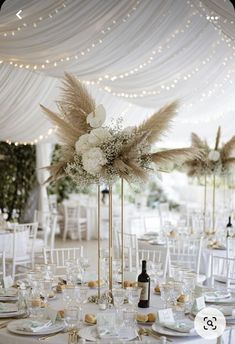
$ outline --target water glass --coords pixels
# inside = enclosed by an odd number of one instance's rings
[[[69,332],[74,330],[77,329],[80,317],[79,307],[70,306],[66,308],[65,307],[64,318],[67,330]]]
[[[137,311],[133,309],[131,309],[127,308],[123,310],[123,323],[124,327],[135,328],[136,328],[136,321],[137,315]]]
[[[135,309],[137,306],[139,301],[142,288],[134,287],[128,287],[127,289],[126,287],[126,292],[128,297],[128,301]]]

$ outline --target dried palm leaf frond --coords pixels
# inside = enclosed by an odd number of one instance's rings
[[[207,149],[207,147],[209,151],[209,148],[207,143],[204,139],[204,142],[197,134],[193,133],[191,135],[191,146],[202,150],[203,151]]]
[[[82,133],[79,128],[75,127],[73,127],[59,116],[60,115],[48,109],[42,105],[40,105],[43,110],[52,122],[53,124],[57,126],[58,130],[57,132],[60,139],[63,143],[73,147],[78,138]]]
[[[150,145],[156,142],[163,134],[168,128],[171,121],[176,114],[176,110],[178,105],[178,101],[175,101],[170,104],[161,108],[158,112],[154,113],[150,118],[145,121],[135,129],[137,133],[141,133],[145,132],[149,134],[148,135],[147,139]]]
[[[154,153],[151,156],[152,161],[157,165],[161,166],[173,161],[176,165],[181,164],[187,160],[188,159],[198,157],[196,156],[200,153],[197,149],[193,148],[181,148],[177,149],[172,149]]]
[[[95,102],[88,92],[86,88],[83,84],[78,81],[75,77],[67,73],[65,73],[63,84],[64,84],[63,91],[63,95],[62,99],[59,103],[59,105],[63,110],[66,115],[66,119],[69,124],[74,127],[79,128],[81,132],[86,133],[91,127],[87,124],[86,119],[88,114],[95,111]]]
[[[231,156],[232,152],[233,153],[235,154],[235,136],[233,136],[228,142],[224,144],[221,150],[221,155],[222,159],[226,160],[227,159]]]

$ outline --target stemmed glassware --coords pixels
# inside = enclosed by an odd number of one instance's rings
[[[85,274],[86,270],[89,266],[89,262],[88,258],[84,257],[80,257],[82,258],[79,258],[79,263],[81,267],[82,273],[82,282],[84,285],[85,281]]]
[[[114,306],[116,307],[117,311],[118,312],[119,312],[121,307],[124,303],[124,300],[126,295],[126,291],[124,289],[120,288],[114,288],[112,292],[113,297],[114,301]]]

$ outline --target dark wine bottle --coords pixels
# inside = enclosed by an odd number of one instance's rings
[[[149,307],[150,299],[150,278],[146,271],[146,262],[144,259],[142,262],[142,271],[138,277],[138,287],[141,288],[142,288],[140,296],[140,301],[139,299],[138,307],[143,308],[147,308]]]
[[[229,220],[227,226],[226,224],[227,233],[227,237],[229,237],[230,236],[230,232],[233,226],[232,225],[231,220],[231,216],[229,216]]]

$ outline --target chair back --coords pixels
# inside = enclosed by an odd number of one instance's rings
[[[202,242],[202,238],[188,238],[183,237],[181,238],[167,238],[167,247],[169,254],[169,273],[171,276],[171,265],[174,264],[190,270],[196,272],[197,275],[199,275],[201,256]]]
[[[56,214],[58,212],[57,205],[57,196],[55,195],[50,195],[48,196],[49,208],[50,212]]]
[[[35,209],[34,216],[34,220],[38,222],[39,223],[39,227],[41,227],[45,247],[54,248],[55,235],[57,226],[57,214],[56,214],[49,212],[43,212],[36,210]]]
[[[164,247],[158,250],[150,250],[140,249],[139,252],[139,257],[140,261],[144,260],[153,262],[155,264],[161,264],[161,269],[163,278],[167,277],[166,276],[168,264],[168,251],[166,247]]]
[[[79,246],[81,247],[71,248],[65,248],[43,249],[43,253],[44,261],[45,264],[55,264],[58,270],[66,267],[66,261],[71,260],[76,260],[82,257],[83,257],[83,246]]]
[[[235,258],[231,258],[216,256],[212,255],[211,274],[211,287],[214,287],[214,283],[216,279],[216,281],[226,283],[226,288],[230,288],[231,283],[235,284]]]
[[[28,239],[31,240],[31,245],[27,245],[30,246],[30,252],[29,252],[32,258],[32,262],[34,266],[34,257],[35,247],[35,243],[37,236],[38,226],[38,222],[32,222],[34,223],[13,224],[12,226],[13,230],[14,238],[13,252],[16,253],[17,245],[17,234],[20,235],[20,233],[27,233],[28,235]]]
[[[124,233],[123,235],[124,249],[125,267],[130,271],[138,271],[139,265],[138,245],[137,235],[133,234]],[[118,241],[119,257],[121,257],[122,237],[122,233],[118,231]]]

